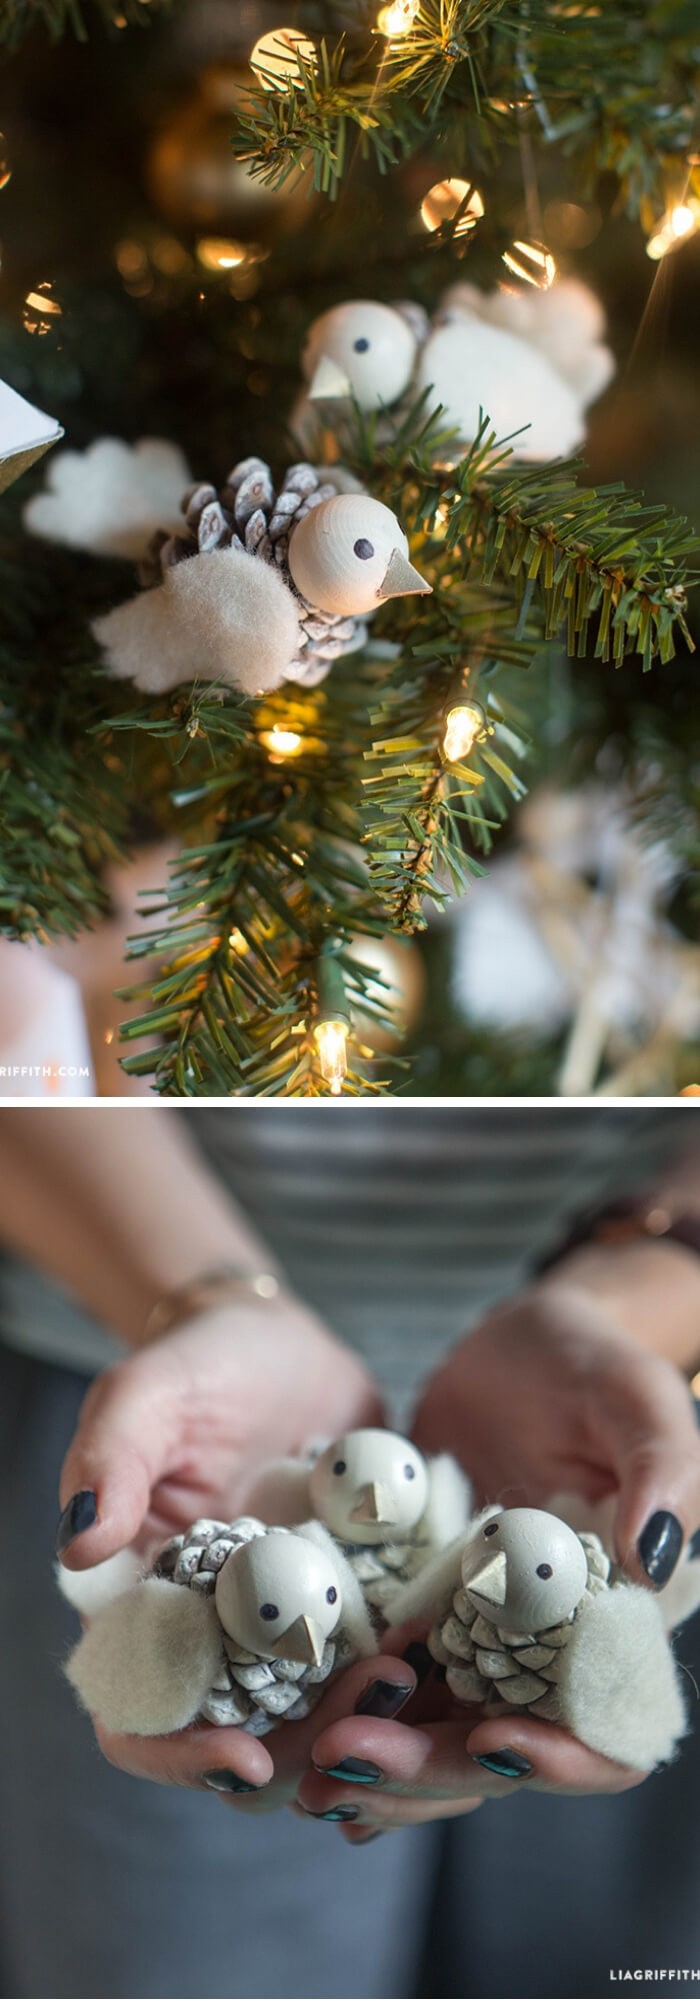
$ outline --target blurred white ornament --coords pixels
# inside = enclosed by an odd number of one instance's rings
[[[457,1006],[466,1017],[501,1032],[524,1030],[537,1039],[570,1027],[558,1088],[562,1095],[585,1095],[596,1089],[610,1095],[618,1084],[633,1089],[650,1075],[665,1074],[674,1039],[700,1035],[700,952],[677,934],[664,912],[680,868],[665,841],[645,842],[643,831],[634,825],[627,796],[592,784],[568,795],[542,788],[519,815],[520,850],[497,864],[456,909],[451,919],[455,941],[452,990]]]

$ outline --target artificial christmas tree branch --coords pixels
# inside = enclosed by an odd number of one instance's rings
[[[351,36],[320,40],[315,55],[302,51],[291,60],[287,76],[255,89],[235,125],[234,148],[267,185],[277,185],[311,153],[317,185],[335,195],[355,157],[350,134],[365,156],[371,152],[382,171],[435,135],[453,172],[496,160],[502,143],[520,143],[524,122],[541,143],[585,150],[587,183],[608,168],[617,175],[620,203],[650,224],[667,205],[670,186],[687,185],[687,162],[697,143],[698,40],[692,0],[658,0],[654,6],[635,0],[598,9],[560,4],[560,0],[531,0],[519,7],[496,0],[422,0],[404,33],[378,34],[379,6],[364,8],[365,40],[362,46],[359,22]]]

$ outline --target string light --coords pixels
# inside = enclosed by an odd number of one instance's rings
[[[376,23],[376,30],[388,38],[399,38],[410,32],[418,14],[419,0],[391,0],[391,4],[384,5],[380,8]]]
[[[316,48],[314,42],[295,28],[282,27],[264,35],[256,42],[250,57],[250,64],[257,81],[265,91],[278,91],[300,86],[302,82],[298,58],[308,65],[316,66]]]
[[[551,286],[557,273],[556,261],[550,252],[540,245],[516,239],[510,250],[503,252],[502,261],[510,272],[522,282],[547,291]]]
[[[249,949],[248,943],[240,928],[234,927],[229,936],[229,946],[236,955],[242,957],[248,953]]]
[[[486,720],[483,710],[477,703],[466,702],[453,705],[447,713],[442,746],[442,755],[447,763],[459,763],[469,756],[479,738],[485,730]]]
[[[272,762],[281,762],[300,755],[304,747],[304,739],[295,731],[275,725],[270,730],[261,730],[259,740],[267,750]]]
[[[347,1041],[350,1025],[342,970],[335,951],[325,949],[316,963],[316,980],[318,996],[317,1018],[313,1027],[313,1036],[316,1044],[322,1076],[332,1096],[340,1095],[347,1072]]]
[[[466,205],[453,233],[457,238],[470,233],[485,213],[481,192],[469,182],[458,178],[449,178],[433,184],[421,201],[420,216],[426,230],[432,233],[454,217],[466,201]]]
[[[328,1084],[331,1095],[337,1096],[341,1094],[343,1082],[347,1074],[347,1045],[348,1024],[340,1019],[325,1019],[315,1024],[313,1032],[317,1046],[321,1071],[324,1081]]]
[[[688,199],[673,206],[662,219],[659,227],[648,241],[646,247],[647,256],[654,261],[659,261],[675,248],[695,234],[700,226],[700,202],[696,199]]]
[[[215,237],[207,237],[199,240],[196,247],[198,261],[206,270],[222,272],[238,268],[245,263],[250,253],[250,248],[238,241]]]
[[[23,313],[23,326],[28,333],[42,337],[56,330],[56,321],[62,316],[62,307],[54,296],[51,282],[46,281],[27,294],[24,302]]]
[[[10,182],[12,170],[6,148],[6,142],[3,134],[0,132],[0,191]]]

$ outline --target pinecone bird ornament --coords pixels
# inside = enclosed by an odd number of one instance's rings
[[[315,1456],[305,1460],[287,1461],[270,1468],[267,1504],[303,1517],[311,1512],[333,1537],[380,1625],[387,1622],[383,1607],[398,1585],[407,1583],[435,1553],[464,1529],[468,1513],[468,1485],[457,1463],[446,1454],[428,1461],[413,1443],[394,1431],[366,1428],[338,1437]]]
[[[100,440],[84,454],[62,453],[52,463],[49,490],[32,501],[24,514],[27,527],[48,538],[104,554],[140,553],[141,592],[95,620],[92,629],[105,654],[109,673],[157,696],[193,679],[216,680],[251,696],[267,692],[288,678],[310,686],[324,678],[333,660],[362,646],[367,638],[367,620],[388,598],[431,590],[408,559],[408,542],[392,510],[353,486],[346,473],[328,474],[302,462],[291,466],[276,489],[268,465],[253,456],[236,464],[221,490],[201,481],[182,490],[182,459],[172,448],[155,439],[130,448],[112,440]]]
[[[557,279],[548,291],[536,289],[526,297],[500,289],[487,296],[471,285],[457,284],[446,292],[431,323],[421,307],[403,301],[392,307],[365,300],[346,302],[322,314],[311,326],[301,359],[309,387],[293,416],[297,435],[309,445],[313,437],[312,410],[328,411],[336,437],[352,398],[363,413],[399,408],[411,397],[426,396],[426,411],[440,407],[443,422],[466,447],[477,435],[483,413],[500,439],[513,438],[513,456],[524,461],[545,461],[568,454],[581,443],[585,428],[584,410],[606,387],[615,368],[612,355],[603,342],[604,322],[600,305],[586,286],[575,280]]]
[[[488,1714],[524,1711],[566,1727],[590,1748],[633,1768],[648,1770],[670,1758],[686,1726],[683,1699],[659,1601],[616,1571],[596,1534],[576,1532],[555,1515],[538,1509],[518,1508],[504,1511],[491,1509],[472,1524],[468,1533],[415,1581],[391,1596],[391,1617],[398,1622],[425,1614],[435,1620],[427,1641],[434,1659],[445,1668],[448,1687],[459,1702],[482,1705]]]
[[[162,1548],[149,1573],[130,1588],[117,1581],[117,1594],[98,1613],[69,1658],[65,1671],[82,1705],[109,1730],[144,1735],[165,1734],[201,1720],[263,1736],[283,1720],[299,1720],[310,1712],[331,1675],[357,1658],[375,1652],[376,1645],[358,1585],[328,1535],[313,1521],[291,1530],[267,1526],[251,1516],[228,1523],[202,1518]],[[67,1594],[81,1608],[73,1576]],[[90,1599],[92,1572],[86,1572],[86,1609]]]

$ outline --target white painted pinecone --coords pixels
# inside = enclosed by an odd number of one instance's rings
[[[588,1563],[588,1583],[579,1605],[567,1622],[535,1634],[511,1632],[487,1622],[470,1602],[462,1587],[454,1594],[452,1611],[443,1624],[434,1626],[426,1642],[434,1659],[446,1668],[447,1685],[460,1702],[483,1704],[492,1711],[506,1712],[523,1707],[550,1721],[560,1720],[560,1701],[557,1686],[561,1673],[561,1657],[579,1613],[592,1597],[609,1587],[610,1560],[596,1534],[584,1533],[579,1535]]]
[[[333,660],[364,645],[368,627],[363,619],[320,611],[301,595],[291,578],[287,560],[290,532],[319,503],[336,495],[336,486],[322,480],[315,468],[304,461],[289,468],[276,494],[268,464],[252,456],[235,465],[219,493],[213,485],[201,482],[187,490],[182,499],[184,525],[181,535],[160,531],[152,539],[147,557],[138,570],[144,588],[159,584],[167,570],[191,556],[229,548],[240,549],[278,568],[300,609],[300,641],[298,655],[285,670],[285,677],[311,687],[324,679]]]
[[[400,1544],[390,1542],[369,1546],[360,1546],[343,1542],[340,1546],[361,1587],[366,1604],[383,1614],[387,1601],[399,1583],[407,1582],[416,1575],[428,1551],[426,1544],[412,1539]]]
[[[281,1659],[267,1662],[236,1645],[221,1628],[222,1662],[197,1719],[224,1726],[238,1726],[259,1737],[269,1732],[281,1719],[298,1720],[309,1714],[320,1695],[323,1682],[351,1655],[340,1637],[327,1641],[319,1667],[307,1667],[296,1661]],[[157,1555],[152,1573],[211,1597],[214,1593],[217,1576],[229,1554],[255,1537],[271,1531],[254,1517],[241,1517],[230,1523],[200,1518],[184,1534],[173,1537]]]

